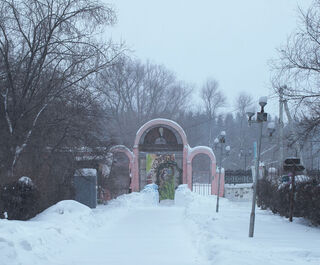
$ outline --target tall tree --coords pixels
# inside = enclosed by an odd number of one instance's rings
[[[319,87],[320,79],[320,62],[319,58],[320,54],[320,0],[315,0],[307,10],[299,9],[299,24],[295,32],[288,37],[287,43],[279,49],[279,58],[272,63],[274,74],[272,82],[275,91],[286,102],[286,113],[291,124],[291,128],[295,131],[292,138],[292,143],[301,142],[296,149],[300,151],[303,140],[306,141],[309,137],[313,137],[314,133],[320,128],[320,118],[318,110],[320,106],[320,91]],[[289,114],[288,110],[291,104],[293,111]],[[293,124],[292,120],[296,120],[295,125]],[[288,101],[290,101],[290,105],[288,107]],[[301,121],[300,126],[297,121]]]
[[[57,0],[53,1],[39,0],[3,0],[0,4],[0,97],[1,109],[0,113],[1,133],[0,145],[3,152],[7,157],[5,161],[9,176],[13,176],[15,167],[22,153],[28,146],[42,116],[50,106],[59,99],[65,98],[74,99],[70,96],[93,90],[90,86],[89,78],[112,62],[119,52],[119,48],[110,42],[103,44],[96,37],[105,26],[113,24],[116,18],[113,9],[95,0]]]
[[[136,60],[132,60],[128,58],[122,57],[111,67],[102,72],[99,79],[99,89],[104,100],[106,109],[110,112],[110,120],[116,133],[121,136],[120,142],[128,145],[132,144],[134,136],[138,128],[145,122],[151,119],[160,117],[165,118],[176,119],[181,111],[185,109],[188,103],[187,99],[191,92],[191,88],[177,80],[174,74],[163,66],[150,63],[142,63]]]
[[[235,102],[235,106],[237,111],[237,117],[239,126],[237,132],[237,146],[234,146],[234,148],[241,158],[243,158],[246,162],[246,158],[249,154],[250,147],[248,147],[248,126],[246,114],[247,109],[251,107],[253,103],[253,100],[251,96],[244,92],[241,92],[236,98]]]
[[[212,132],[213,128],[212,123],[217,113],[218,109],[225,106],[226,102],[226,98],[223,94],[219,89],[219,82],[214,79],[207,79],[207,80],[202,87],[201,92],[201,98],[204,104],[204,108],[206,113],[208,117],[209,131],[209,140],[208,144],[211,146],[213,142],[212,141],[212,136],[213,138]]]

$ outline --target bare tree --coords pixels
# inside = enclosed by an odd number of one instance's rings
[[[307,10],[299,9],[300,16],[299,19],[299,24],[296,31],[287,39],[287,43],[279,49],[279,58],[273,61],[272,65],[274,74],[272,81],[274,89],[277,94],[283,93],[283,99],[285,103],[286,111],[288,118],[289,124],[294,136],[292,142],[295,143],[296,149],[299,151],[306,140],[313,135],[314,131],[317,131],[318,126],[319,114],[317,110],[320,106],[320,91],[319,87],[320,81],[320,62],[319,58],[320,44],[320,0],[315,0]],[[293,111],[289,112],[289,105]]]
[[[201,90],[201,98],[204,104],[205,111],[208,117],[209,123],[209,145],[213,144],[212,143],[212,122],[215,117],[217,113],[217,110],[226,105],[226,98],[223,94],[219,89],[219,82],[213,79],[207,79]]]
[[[241,116],[245,116],[246,115],[246,111],[248,107],[250,107],[253,103],[253,101],[252,96],[248,95],[246,92],[241,92],[236,98],[235,102],[235,106],[237,110],[240,114]]]
[[[249,141],[248,140],[248,126],[246,114],[247,109],[251,107],[253,103],[253,100],[251,96],[244,92],[240,92],[242,93],[239,93],[235,100],[234,106],[237,111],[237,122],[239,125],[237,128],[235,137],[237,140],[234,144],[233,148],[234,150],[239,156],[240,157],[244,159],[245,169],[247,164],[246,161],[247,156],[249,156],[249,152],[250,148],[248,145]]]
[[[130,146],[137,129],[145,122],[153,118],[161,117],[175,119],[180,111],[186,107],[188,102],[187,97],[191,94],[191,89],[186,85],[176,80],[174,74],[161,65],[152,64],[148,62],[144,64],[139,61],[123,57],[111,67],[101,73],[98,86],[104,100],[104,104],[110,113],[110,120],[115,130],[115,134],[121,135],[121,142]]]
[[[0,100],[3,107],[0,118],[2,127],[5,131],[1,146],[5,146],[5,152],[8,156],[7,163],[11,165],[7,175],[14,176],[14,170],[20,155],[28,145],[41,117],[51,104],[60,98],[71,98],[70,95],[91,89],[87,79],[111,63],[118,53],[118,47],[109,42],[105,44],[99,42],[96,36],[107,25],[115,23],[115,14],[111,8],[93,0],[58,0],[54,1],[38,0],[5,0],[0,2]]]
[[[319,58],[320,40],[320,0],[315,0],[310,8],[305,11],[300,9],[300,17],[298,29],[289,37],[286,44],[279,49],[279,59],[273,61],[274,79],[274,86],[276,90],[281,86],[287,83],[287,87],[283,91],[285,97],[302,101],[309,99],[316,100],[320,95],[319,85],[320,81],[320,62]]]

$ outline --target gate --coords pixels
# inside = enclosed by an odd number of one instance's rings
[[[205,183],[193,183],[193,192],[194,192],[200,195],[211,195],[211,184]]]
[[[200,195],[211,195],[211,183],[210,172],[206,171],[199,171],[197,172],[193,172],[193,176],[192,191]]]

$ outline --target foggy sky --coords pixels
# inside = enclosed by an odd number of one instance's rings
[[[162,64],[177,74],[178,78],[192,84],[198,91],[204,81],[209,77],[217,79],[229,102],[229,110],[234,109],[233,104],[236,95],[244,90],[258,100],[259,96],[271,95],[270,84],[269,60],[276,57],[276,48],[285,43],[288,36],[296,27],[298,19],[298,5],[304,9],[310,5],[311,0],[231,0],[227,1],[207,0],[192,1],[188,0],[133,0],[104,0],[108,3],[112,3],[117,10],[118,24],[107,31],[115,41],[124,40],[127,46],[134,51],[133,56],[143,60],[149,59],[153,63]],[[277,103],[274,99],[269,105],[269,112],[277,113]]]

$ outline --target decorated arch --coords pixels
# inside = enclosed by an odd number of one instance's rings
[[[188,144],[186,135],[182,127],[175,122],[167,119],[153,119],[143,125],[137,132],[133,149],[134,158],[133,167],[132,188],[134,191],[138,191],[144,187],[148,182],[147,176],[149,167],[146,161],[159,156],[163,156],[170,155],[181,169],[182,171],[182,175],[181,184],[187,182],[187,164],[186,162],[188,154]]]
[[[129,165],[131,174],[131,190],[137,192],[144,188],[145,185],[152,183],[160,183],[170,176],[175,187],[180,184],[188,184],[189,189],[192,189],[192,161],[198,154],[203,154],[210,159],[210,176],[212,180],[216,173],[216,158],[211,148],[205,146],[201,146],[190,148],[188,143],[186,134],[180,125],[171,120],[158,118],[151,120],[146,123],[137,131],[132,152],[124,146],[116,146],[112,148],[113,152],[117,151],[126,153],[130,161]]]

